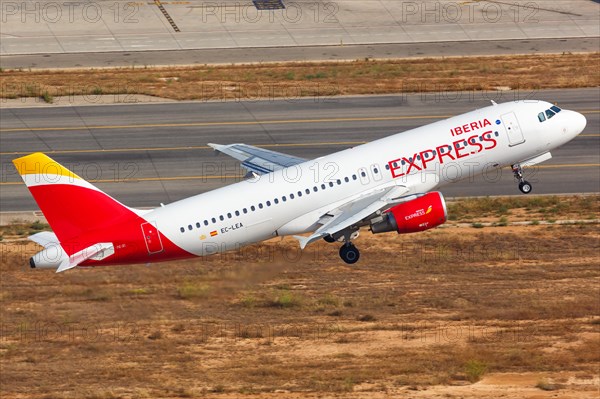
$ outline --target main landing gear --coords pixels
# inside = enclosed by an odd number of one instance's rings
[[[523,171],[521,166],[517,164],[512,166],[512,170],[515,177],[519,182],[518,186],[520,191],[525,194],[529,194],[532,190],[532,185],[523,178]]]
[[[358,249],[350,242],[345,242],[340,249],[339,254],[341,258],[345,263],[349,264],[353,264],[358,261],[360,257],[360,253]]]
[[[323,237],[326,242],[331,243],[338,241],[343,241],[344,243],[341,247],[339,251],[340,258],[347,264],[354,264],[359,260],[360,256],[360,252],[352,242],[352,240],[356,239],[359,234],[359,230],[347,230],[334,236],[330,235]]]

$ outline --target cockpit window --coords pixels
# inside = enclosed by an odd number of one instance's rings
[[[553,106],[549,109],[548,109],[544,112],[542,112],[538,114],[538,118],[540,122],[543,122],[550,119],[563,110],[557,106]]]

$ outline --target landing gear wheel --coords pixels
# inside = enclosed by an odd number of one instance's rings
[[[344,262],[348,264],[352,264],[356,263],[359,259],[360,257],[360,253],[359,251],[354,245],[350,243],[345,243],[340,249],[339,254],[341,258]]]
[[[334,243],[336,241],[334,237],[332,235],[328,235],[323,237],[324,241],[328,242],[329,243]]]
[[[516,165],[512,165],[512,170],[515,177],[519,182],[518,186],[520,191],[525,194],[529,194],[532,190],[532,185],[523,178],[523,170],[521,166],[517,164]]]
[[[520,182],[519,184],[519,188],[521,192],[525,194],[529,194],[532,190],[532,185],[528,182],[524,180],[525,181]]]

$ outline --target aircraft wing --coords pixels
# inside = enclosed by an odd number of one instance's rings
[[[401,196],[409,191],[408,187],[395,185],[379,189],[363,196],[352,200],[327,212],[320,218],[319,223],[323,225],[316,230],[313,234],[307,237],[301,236],[294,236],[299,242],[302,250],[311,243],[329,235],[333,235],[350,227],[358,225],[364,220],[375,216],[379,213],[386,210],[391,206],[398,203],[403,202],[411,197],[403,198]]]
[[[207,144],[217,151],[228,155],[240,161],[242,166],[249,171],[258,175],[262,175],[307,161],[306,159],[293,156],[261,148],[239,143],[239,144],[222,145],[211,143]]]

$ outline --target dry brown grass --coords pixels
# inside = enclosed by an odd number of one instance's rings
[[[4,71],[0,73],[1,98],[42,97],[46,102],[57,96],[83,95],[93,98],[101,94],[143,94],[180,100],[248,99],[257,98],[296,98],[306,96],[324,96],[358,94],[374,94],[471,90],[495,90],[499,87],[527,90],[563,88],[595,87],[600,85],[599,61],[600,53],[585,54],[535,55],[480,57],[456,57],[440,59],[411,59],[374,61],[299,63],[256,65],[211,66],[61,71]]]
[[[237,252],[184,262],[71,271],[63,274],[27,270],[27,258],[39,249],[33,244],[2,243],[0,266],[2,334],[0,338],[1,397],[55,398],[178,397],[254,398],[281,397],[281,390],[296,398],[341,395],[355,397],[405,397],[413,389],[429,388],[433,398],[437,384],[462,385],[502,373],[536,373],[529,387],[539,395],[545,391],[534,386],[552,376],[579,375],[597,379],[600,360],[599,289],[600,235],[596,226],[533,226],[515,227],[439,229],[411,236],[372,236],[365,232],[358,242],[363,258],[358,266],[348,267],[337,260],[337,246],[319,242],[300,254],[294,240],[272,241]],[[561,397],[591,397],[587,386],[560,382]],[[495,397],[493,389],[482,397]],[[525,397],[517,390],[514,397]]]

